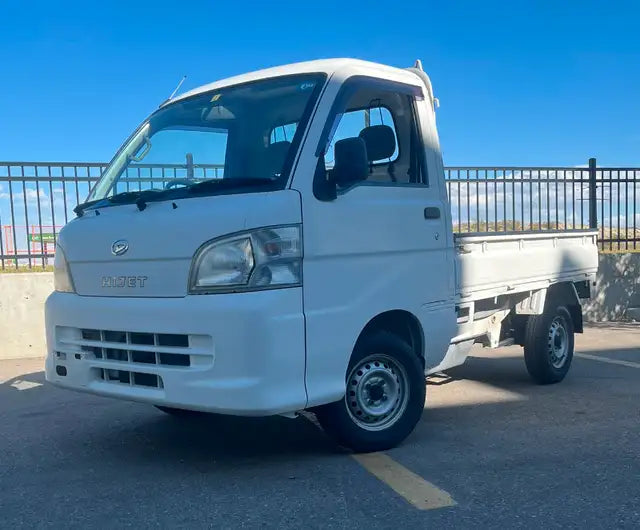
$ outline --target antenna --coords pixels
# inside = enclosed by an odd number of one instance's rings
[[[185,74],[182,79],[180,81],[175,89],[171,94],[168,99],[169,100],[173,99],[173,98],[177,92],[180,88],[183,83],[186,79],[187,76]]]
[[[418,59],[415,61],[414,68],[415,68],[421,71],[423,71],[423,68],[422,63],[420,59]]]

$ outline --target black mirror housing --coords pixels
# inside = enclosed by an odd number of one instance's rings
[[[335,182],[327,175],[325,163],[324,155],[321,155],[318,160],[313,181],[313,192],[315,197],[319,200],[325,202],[329,202],[335,200],[337,197],[337,191]]]
[[[334,149],[335,157],[335,161],[332,173],[332,179],[338,187],[344,188],[367,179],[369,172],[369,164],[366,145],[365,141],[359,137],[354,137],[336,141]]]

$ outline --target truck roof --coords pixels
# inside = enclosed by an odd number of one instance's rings
[[[374,74],[377,70],[378,75],[394,78],[399,78],[408,83],[422,85],[421,79],[409,69],[398,68],[373,62],[349,58],[334,58],[309,61],[290,64],[263,69],[223,79],[195,88],[164,102],[162,106],[202,93],[228,86],[279,76],[321,72],[330,75],[338,73],[342,74],[346,77],[367,70]],[[432,98],[430,81],[428,85],[429,94]],[[422,73],[423,81],[427,74]]]

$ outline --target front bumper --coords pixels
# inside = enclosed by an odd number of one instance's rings
[[[48,298],[45,308],[47,343],[46,380],[58,386],[113,397],[165,406],[239,415],[269,415],[300,410],[306,407],[304,323],[301,288],[243,293],[191,296],[180,298],[145,298],[91,297],[55,292]]]

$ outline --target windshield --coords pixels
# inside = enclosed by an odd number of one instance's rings
[[[174,196],[167,190],[192,189],[200,194],[215,194],[217,190],[264,191],[266,182],[270,184],[269,189],[282,189],[286,184],[291,166],[313,107],[325,77],[320,73],[273,78],[211,91],[170,104],[154,113],[129,139],[114,158],[88,197],[88,201],[98,201],[128,192],[154,191],[154,197]],[[123,199],[136,194],[130,193],[118,198]],[[156,191],[166,191],[161,196]]]

